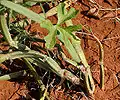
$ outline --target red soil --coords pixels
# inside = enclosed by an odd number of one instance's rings
[[[96,41],[92,38],[88,36],[84,36],[84,38],[82,38],[82,46],[89,64],[90,64],[92,73],[94,78],[96,82],[95,83],[96,87],[94,95],[95,96],[95,100],[120,100],[120,84],[118,81],[117,74],[120,73],[120,37],[119,39],[120,35],[119,27],[120,29],[120,24],[119,22],[115,22],[115,19],[106,18],[104,19],[100,19],[90,18],[81,13],[83,11],[89,10],[87,6],[85,5],[84,4],[88,4],[87,0],[83,0],[84,3],[83,5],[82,3],[78,2],[73,6],[80,11],[76,18],[73,19],[73,23],[76,25],[78,24],[87,25],[91,28],[95,36],[102,42],[104,49],[104,57],[105,77],[105,89],[103,90],[101,90],[98,84],[100,83],[99,76],[99,47]],[[8,97],[9,99],[14,92],[15,94],[10,100],[15,100],[19,98],[18,93],[17,95],[18,92],[24,95],[24,93],[23,91],[22,93],[20,89],[16,94],[15,92],[21,85],[17,84],[14,87],[14,82],[5,81],[1,81],[0,84],[0,100],[8,100]],[[51,90],[50,97],[52,97],[52,99],[50,100],[69,100],[69,96],[68,98],[63,91],[65,90]],[[47,30],[40,28],[39,24],[35,23],[31,25],[31,27],[30,31],[38,33],[38,35],[42,37],[47,34]],[[118,0],[108,0],[110,4],[101,1],[104,1],[102,0],[94,0],[97,2],[101,5],[106,8],[113,8],[117,7],[115,1],[118,2]],[[53,17],[48,18],[54,23],[56,23],[56,19],[57,18]],[[40,7],[35,7],[32,9],[38,12],[36,13],[40,13],[40,11],[38,11],[42,9],[37,9]],[[77,95],[75,95],[73,99],[75,100],[79,100],[75,97]],[[101,15],[105,12],[100,12],[100,16]],[[26,88],[23,85],[22,88],[24,88],[22,91]],[[79,38],[80,37],[82,36],[78,34]],[[81,100],[85,100],[83,97]],[[118,38],[113,38],[113,37],[117,37]],[[114,39],[109,39],[112,38]]]

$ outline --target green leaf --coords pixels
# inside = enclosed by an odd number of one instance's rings
[[[72,32],[80,30],[82,30],[82,25],[72,25],[74,26],[70,26],[63,28],[68,32]]]
[[[81,61],[74,47],[70,41],[69,39],[71,36],[69,33],[62,28],[58,27],[58,31],[61,33],[58,35],[58,37],[64,44],[66,48],[72,57],[72,59],[79,63]]]
[[[53,48],[56,43],[56,33],[57,29],[56,31],[56,26],[52,26],[54,25],[48,20],[46,20],[41,23],[41,27],[46,28],[49,32],[49,34],[44,38],[46,42],[45,46],[49,49]]]
[[[0,4],[5,6],[19,13],[24,15],[32,20],[36,21],[36,22],[40,23],[45,20],[44,17],[43,17],[36,13],[18,4],[16,4],[10,1],[4,0],[0,0]]]
[[[58,14],[57,13],[58,19],[58,23],[56,24],[60,24],[74,17],[75,17],[78,12],[78,11],[73,8],[69,8],[71,9],[67,12],[66,7],[65,9],[65,4],[64,3],[60,3],[57,8]]]
[[[44,38],[46,42],[45,45],[48,49],[49,49],[53,48],[56,43],[56,35],[57,29],[56,31],[56,26],[53,25],[50,21],[51,20],[47,20],[43,21],[40,25],[41,25],[41,27],[45,28],[49,31],[48,35]]]
[[[73,39],[78,40],[80,39],[76,37],[75,34],[71,33],[78,30],[81,30],[82,28],[82,26],[80,25],[73,25],[71,26],[65,27],[64,30],[68,32],[69,36],[69,39],[70,37],[73,41]]]
[[[78,11],[73,8],[72,8],[66,13],[68,14],[64,15],[64,17],[63,21],[65,21],[75,17],[77,15]]]
[[[65,5],[64,3],[60,3],[57,8],[57,10],[58,14],[57,12],[58,20],[58,24],[60,20],[63,19],[64,15]]]
[[[36,2],[32,1],[28,1],[23,4],[24,5],[30,7],[36,4]]]
[[[52,31],[50,30],[54,27],[50,20],[46,20],[42,22],[41,22],[40,26],[47,29],[48,31]]]
[[[50,31],[48,35],[44,38],[46,42],[46,44],[45,44],[48,49],[49,49],[53,48],[56,43],[56,31],[57,33],[56,27],[51,27],[51,30],[48,31]]]

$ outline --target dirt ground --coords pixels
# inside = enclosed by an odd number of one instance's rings
[[[120,26],[120,22],[115,20],[116,15],[115,17],[111,15],[116,11],[101,11],[96,15],[95,16],[95,12],[93,12],[89,14],[89,12],[91,8],[87,0],[77,0],[79,1],[72,5],[74,7],[78,10],[80,10],[80,11],[76,17],[72,20],[75,25],[80,24],[85,25],[91,27],[93,34],[100,40],[103,45],[104,49],[104,57],[105,77],[105,89],[101,90],[99,86],[100,81],[99,78],[100,73],[99,72],[99,47],[95,39],[87,35],[82,35],[78,33],[77,36],[81,37],[82,42],[82,46],[89,64],[91,67],[91,69],[95,82],[96,89],[94,94],[95,100],[120,100],[120,32],[119,30]],[[26,87],[23,83],[22,85],[18,83],[7,81],[0,81],[0,100],[23,100],[21,96],[25,96],[25,92],[27,91],[28,92]],[[50,94],[51,100],[71,100],[64,90],[56,90],[52,89]],[[108,8],[116,8],[120,7],[120,3],[119,0],[95,0],[97,3],[103,7]],[[39,26],[39,24],[35,23],[33,25],[32,23],[30,30],[32,32],[36,32],[39,36],[43,37],[42,36],[47,34],[47,31]],[[32,10],[40,14],[41,10],[42,9],[38,6],[33,6]],[[79,96],[79,92],[76,93],[71,95],[73,100],[80,100],[77,95],[78,94]],[[55,16],[49,17],[49,19],[54,23],[56,23],[56,19],[57,20]],[[4,49],[1,45],[0,50]],[[110,15],[107,15],[109,13],[113,13]],[[119,15],[119,10],[117,14]],[[80,99],[85,100],[85,98]]]

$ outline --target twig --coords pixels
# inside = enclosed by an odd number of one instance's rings
[[[105,11],[115,11],[120,10],[120,8],[113,8],[115,9],[109,8],[103,8],[98,10]]]
[[[99,48],[100,52],[100,86],[103,90],[104,88],[104,52],[103,47],[99,39],[92,33],[93,37],[95,38],[99,45],[100,50]]]

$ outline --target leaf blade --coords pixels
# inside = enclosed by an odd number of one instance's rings
[[[49,49],[53,48],[55,46],[56,42],[56,33],[57,31],[55,27],[51,27],[51,30],[48,31],[50,31],[48,35],[44,38],[46,42],[45,46]]]
[[[58,15],[57,13],[58,19],[58,23],[56,24],[60,24],[59,25],[64,22],[74,17],[75,17],[78,12],[78,11],[73,8],[69,8],[71,9],[67,12],[66,7],[65,9],[65,4],[64,3],[60,3],[57,8]]]
[[[73,45],[72,44],[69,39],[70,35],[68,32],[63,29],[59,27],[58,30],[60,33],[60,35],[58,35],[58,38],[64,43],[66,48],[72,57],[72,59],[79,63],[81,60],[78,55]]]
[[[32,20],[33,20],[40,23],[45,20],[44,17],[43,17],[38,14],[37,14],[34,12],[18,4],[16,4],[10,1],[5,0],[1,0],[0,3],[0,4],[5,6],[19,13],[24,15]]]

